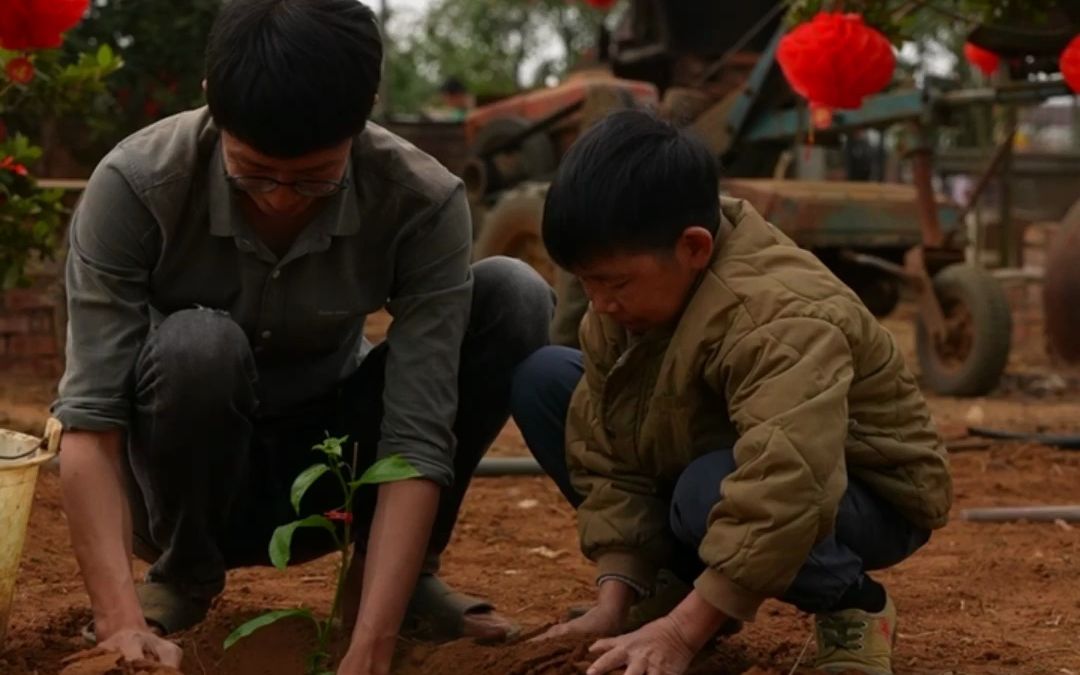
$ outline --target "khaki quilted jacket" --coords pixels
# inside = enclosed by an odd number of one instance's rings
[[[568,459],[575,488],[587,497],[577,513],[582,549],[598,563],[600,576],[620,575],[647,589],[670,554],[669,503],[678,475],[697,457],[720,448],[734,448],[737,469],[717,487],[725,496],[713,509],[699,554],[708,567],[694,585],[706,599],[730,616],[751,620],[762,600],[783,594],[815,543],[831,532],[849,476],[857,478],[916,525],[935,529],[946,523],[951,501],[951,482],[944,447],[922,396],[892,337],[849,290],[812,254],[802,250],[743,201],[724,198],[721,211],[731,225],[676,326],[634,338],[609,319],[589,310],[579,331],[587,370],[572,399],[567,422]]]

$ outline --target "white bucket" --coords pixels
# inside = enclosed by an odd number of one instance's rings
[[[0,652],[3,649],[17,575],[31,508],[39,466],[53,457],[55,453],[40,448],[41,439],[8,430],[0,429]]]

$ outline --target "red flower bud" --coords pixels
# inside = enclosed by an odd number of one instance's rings
[[[5,67],[5,71],[8,78],[13,82],[24,85],[32,81],[35,75],[35,69],[31,61],[27,57],[23,56],[9,60]]]
[[[324,516],[332,521],[340,521],[348,524],[352,524],[353,517],[351,513],[343,510],[333,510],[325,513]]]
[[[20,176],[28,176],[28,171],[23,164],[15,162],[13,156],[8,156],[1,160],[0,161],[0,169],[10,171]]]

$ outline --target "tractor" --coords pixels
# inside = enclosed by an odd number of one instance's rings
[[[461,170],[473,211],[476,258],[506,254],[525,260],[555,285],[560,300],[553,340],[574,345],[577,327],[588,302],[575,279],[554,267],[543,246],[540,231],[546,186],[563,153],[582,131],[610,110],[634,106],[654,108],[661,116],[698,133],[723,162],[722,193],[745,199],[801,246],[812,251],[880,317],[889,316],[905,293],[918,299],[917,352],[924,384],[940,395],[982,396],[996,387],[1010,351],[1011,315],[1003,289],[987,270],[965,262],[964,208],[937,195],[932,187],[934,132],[965,107],[998,103],[1034,104],[1069,91],[1060,79],[1044,78],[973,90],[910,86],[871,97],[856,111],[837,111],[826,121],[814,120],[783,79],[774,56],[784,31],[784,3],[776,0],[689,3],[672,0],[633,0],[614,28],[602,31],[600,66],[574,73],[557,87],[525,93],[472,111],[463,125],[468,154]],[[846,147],[860,162],[855,180],[799,180],[788,178],[811,136],[816,147]],[[883,140],[885,128],[903,126],[907,182],[872,182],[866,167],[883,164],[883,144],[856,146],[867,129]],[[1059,36],[1041,33],[1041,43],[1015,45],[1015,36],[989,32],[984,45],[999,50],[1058,53],[1080,24],[1080,13],[1069,9]]]

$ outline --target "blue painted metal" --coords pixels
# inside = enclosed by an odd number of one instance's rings
[[[886,125],[920,118],[929,113],[928,97],[921,90],[906,90],[867,98],[860,109],[851,111],[834,111],[831,125],[820,132],[830,132]],[[788,141],[805,133],[809,127],[808,110],[804,105],[796,108],[761,115],[748,129],[740,140],[747,143],[774,141]]]
[[[1060,79],[1020,83],[998,87],[936,92],[916,89],[894,91],[866,98],[862,107],[853,111],[835,110],[829,127],[818,130],[824,133],[883,126],[908,121],[920,121],[929,127],[940,112],[953,108],[1000,103],[1035,103],[1054,96],[1070,94],[1068,87]],[[805,133],[809,126],[807,106],[761,114],[739,139],[745,143],[776,141],[788,141]]]
[[[762,54],[752,69],[739,97],[733,105],[728,117],[728,129],[732,137],[738,137],[742,132],[745,124],[759,93],[764,87],[766,79],[776,63],[775,58],[779,43],[785,31],[782,25],[772,37]]]

